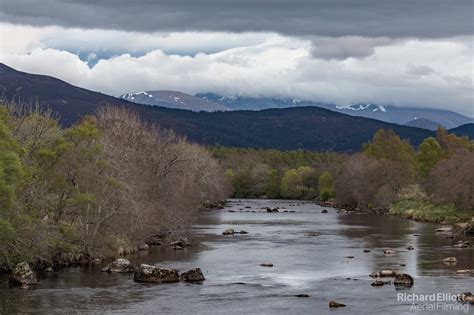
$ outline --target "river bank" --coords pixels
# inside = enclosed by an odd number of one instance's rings
[[[383,209],[353,208],[342,205],[340,205],[333,201],[316,201],[316,204],[323,206],[332,207],[344,212],[356,212],[378,214],[391,215],[400,217],[411,220],[441,224],[446,224],[453,225],[469,233],[474,233],[472,229],[474,226],[474,210],[459,210],[450,205],[435,205],[430,202],[423,199],[407,197],[401,199],[394,203],[387,209]]]

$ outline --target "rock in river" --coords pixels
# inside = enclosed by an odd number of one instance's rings
[[[130,273],[134,272],[134,268],[131,263],[126,259],[120,258],[115,260],[106,267],[101,270],[105,272],[116,273]]]
[[[146,264],[142,264],[136,272],[135,272],[133,280],[137,282],[152,283],[158,283],[156,284],[179,282],[179,275],[177,271],[173,269],[161,268],[154,266]]]
[[[25,262],[20,262],[22,263],[19,263],[15,266],[9,279],[9,283],[13,285],[26,285],[37,284],[38,282],[37,277],[35,273],[32,269],[29,264]]]
[[[146,243],[139,245],[138,248],[139,251],[146,251],[150,249],[150,246],[147,244]]]
[[[276,208],[272,208],[268,207],[266,209],[268,213],[276,213],[280,211]]]
[[[396,276],[396,272],[392,270],[383,270],[379,272],[372,272],[369,276],[373,278],[388,277],[394,277]]]
[[[339,303],[335,301],[329,301],[329,308],[334,308],[343,307],[347,306],[345,304]]]
[[[384,249],[384,254],[387,255],[396,255],[398,252],[396,250],[392,249],[386,249],[385,251]]]
[[[473,272],[469,269],[460,269],[462,270],[457,270],[457,273],[460,274],[470,274]]]
[[[269,262],[264,263],[260,264],[260,266],[265,267],[273,267],[274,266],[273,263]]]
[[[437,227],[436,232],[441,233],[448,233],[452,231],[452,228],[450,227],[440,227],[442,228],[438,228]]]
[[[455,257],[448,257],[443,259],[443,263],[449,264],[453,264],[457,263],[457,258]]]
[[[201,282],[205,280],[204,276],[201,269],[199,268],[194,268],[190,270],[181,274],[180,276],[180,280],[182,281],[194,283],[199,282]]]
[[[371,283],[371,286],[382,286],[386,284],[390,284],[390,281],[383,281],[379,279],[376,279],[375,281]]]
[[[409,275],[404,273],[399,273],[401,274],[396,274],[393,280],[393,284],[397,286],[404,286],[409,287],[413,286],[414,282],[414,278]]]
[[[309,232],[304,234],[306,235],[304,236],[313,237],[320,236],[320,233],[318,232]]]
[[[234,229],[226,229],[223,233],[222,231],[222,235],[234,235],[235,233]]]

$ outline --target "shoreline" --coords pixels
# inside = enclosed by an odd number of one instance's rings
[[[367,213],[383,215],[389,215],[413,221],[437,224],[442,225],[450,225],[460,230],[459,233],[474,234],[474,211],[465,211],[457,210],[453,211],[449,206],[436,206],[430,203],[424,202],[424,204],[429,206],[424,208],[419,206],[420,201],[406,199],[402,199],[390,207],[390,209],[375,209],[353,208],[341,205],[333,201],[320,201],[316,200],[315,204],[324,207],[330,207],[346,213],[352,212],[359,213]],[[405,207],[401,207],[400,204],[408,205]],[[412,208],[416,206],[416,210]]]

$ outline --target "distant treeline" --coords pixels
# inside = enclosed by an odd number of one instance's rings
[[[404,193],[415,192],[433,203],[450,204],[460,209],[474,209],[474,141],[448,133],[445,129],[439,128],[436,133],[436,137],[430,137],[424,140],[417,151],[391,130],[379,130],[374,136],[372,140],[364,145],[360,153],[349,155],[333,153],[318,153],[307,151],[285,151],[232,148],[211,148],[212,155],[218,159],[226,170],[226,175],[232,184],[234,196],[240,198],[247,197],[334,200],[341,205],[377,209],[386,209]]]
[[[142,122],[135,113],[120,108],[104,107],[94,116],[85,116],[81,121],[67,129],[61,128],[57,121],[50,113],[27,107],[0,105],[0,266],[7,267],[21,261],[51,265],[66,260],[100,258],[114,256],[120,251],[140,245],[149,237],[164,232],[179,229],[189,223],[198,208],[204,203],[226,198],[228,194],[222,169],[204,148],[187,142],[173,133]]]

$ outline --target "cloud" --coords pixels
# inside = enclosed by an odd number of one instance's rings
[[[215,31],[220,32],[275,32],[283,34],[302,36],[306,35],[330,37],[355,36],[368,37],[389,37],[394,38],[405,37],[434,38],[469,35],[473,33],[471,0],[403,0],[391,1],[369,0],[244,0],[240,1],[230,0],[159,0],[151,1],[105,0],[98,1],[84,0],[40,0],[0,0],[0,21],[40,26],[55,25],[70,27],[151,32]]]
[[[63,49],[47,47],[40,41],[34,49],[5,52],[0,53],[0,61],[23,71],[51,75],[76,85],[114,95],[130,92],[158,89],[178,90],[192,94],[210,91],[227,95],[268,96],[279,96],[343,104],[366,102],[404,106],[427,107],[450,109],[474,117],[474,97],[472,91],[472,73],[473,37],[464,37],[430,40],[411,39],[395,40],[356,38],[350,37],[349,41],[360,42],[370,49],[363,49],[359,54],[360,58],[345,57],[356,53],[338,54],[337,50],[327,49],[323,57],[314,52],[315,47],[332,47],[333,41],[326,38],[311,39],[271,34],[263,35],[252,43],[244,45],[237,40],[236,45],[209,53],[198,52],[192,55],[175,54],[159,49],[154,49],[138,56],[126,53],[99,60],[92,66],[76,54]],[[129,36],[124,36],[121,42],[128,42]],[[218,38],[219,34],[208,35]]]
[[[375,52],[375,48],[378,47],[393,44],[402,40],[400,39],[394,39],[383,37],[375,37],[375,38],[355,36],[345,36],[343,37],[309,37],[313,43],[312,55],[317,58],[328,59],[336,59],[359,58],[367,57],[371,55]]]
[[[260,44],[272,38],[278,40],[281,36],[275,33],[239,33],[217,32],[151,32],[151,33],[96,29],[65,28],[56,26],[38,27],[6,23],[0,23],[0,33],[2,40],[2,52],[27,52],[38,47],[65,50],[75,54],[83,53],[86,60],[90,53],[95,53],[101,59],[106,59],[112,56],[127,53],[134,55],[143,55],[151,50],[159,49],[169,54],[192,55],[199,53],[212,53],[235,47]]]

